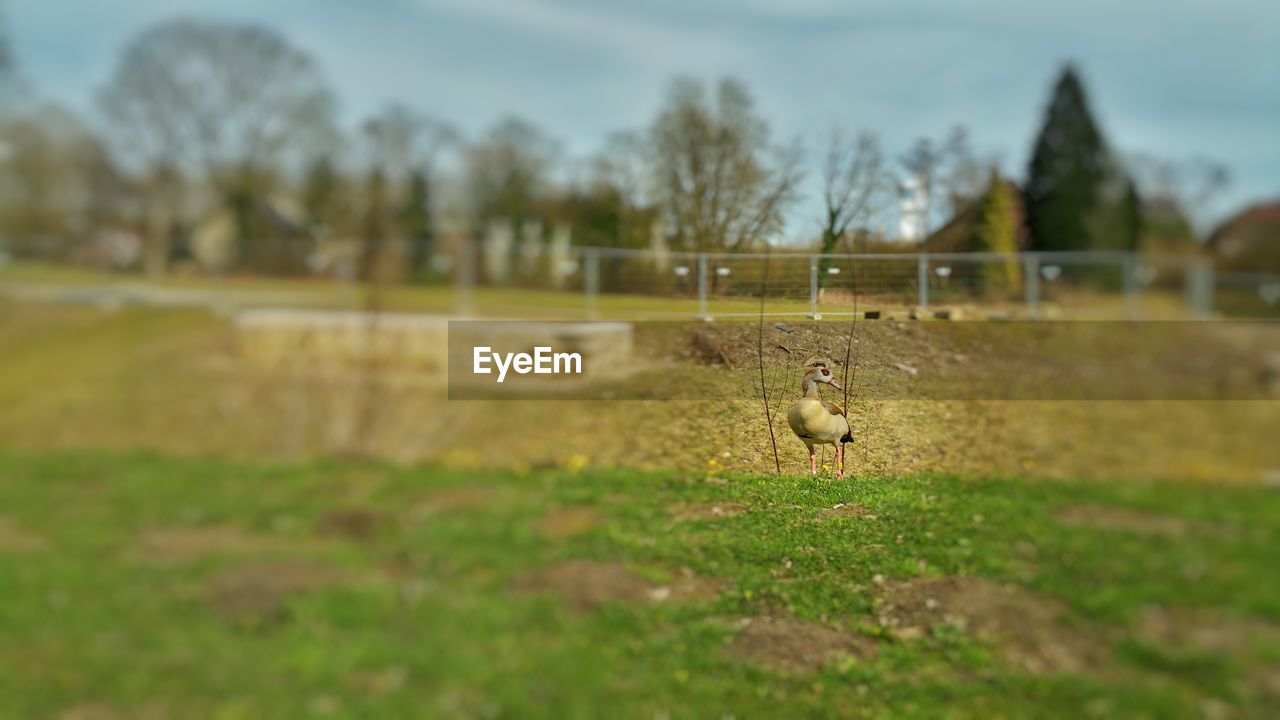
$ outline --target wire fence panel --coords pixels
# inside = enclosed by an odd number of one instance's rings
[[[1023,285],[1023,264],[1016,254],[974,254],[964,255],[953,254],[923,256],[927,271],[927,299],[930,304],[985,304],[995,307],[1022,306],[1025,300]]]
[[[777,253],[769,255],[707,255],[708,313],[714,315],[747,315],[759,313],[763,306],[765,313],[780,315],[803,315],[812,313],[812,257],[807,255]]]
[[[1280,301],[1267,302],[1280,278],[1267,275],[1216,275],[1207,259],[1193,256],[1151,255],[1113,251],[1026,253],[887,253],[826,255],[789,252],[757,253],[658,253],[642,250],[583,248],[576,250],[573,275],[560,284],[587,294],[585,305],[593,315],[602,302],[616,310],[627,304],[633,314],[694,316],[706,318],[757,315],[762,309],[769,315],[839,316],[862,312],[972,314],[994,317],[1165,318],[1226,316],[1239,317],[1274,317]]]
[[[820,314],[840,314],[851,312],[856,302],[860,312],[911,307],[921,300],[920,265],[917,256],[905,254],[883,255],[818,255],[819,291],[817,298]]]
[[[1280,276],[1251,273],[1216,273],[1214,280],[1213,309],[1215,313],[1231,317],[1280,319]]]

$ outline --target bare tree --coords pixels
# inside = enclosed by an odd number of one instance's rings
[[[101,93],[101,106],[116,136],[118,150],[146,175],[164,169],[204,180],[236,212],[241,261],[249,255],[255,206],[269,190],[289,152],[323,142],[330,129],[331,96],[310,58],[273,32],[254,25],[218,21],[180,20],[161,23],[144,31],[127,46],[112,77]]]
[[[11,51],[9,39],[8,25],[2,13],[0,16],[0,82],[14,71],[15,62]]]
[[[394,175],[401,176],[422,168],[432,168],[443,150],[458,141],[458,132],[449,123],[424,114],[398,103],[392,103],[365,122],[362,128],[369,145],[371,163]]]
[[[491,219],[505,217],[518,225],[533,212],[536,200],[545,192],[552,166],[559,153],[559,145],[528,122],[515,118],[507,118],[492,129],[484,140],[470,146],[466,152],[466,186],[470,195],[473,218],[479,227]]]
[[[855,223],[865,223],[879,200],[887,189],[888,180],[878,139],[871,132],[861,132],[851,141],[838,129],[832,131],[825,162],[823,193],[824,207],[821,252],[825,254],[832,253],[842,239]],[[825,282],[831,259],[823,258],[818,282]]]
[[[592,168],[596,182],[616,189],[626,207],[634,209],[646,205],[651,192],[650,181],[646,165],[648,151],[643,135],[634,131],[618,131],[609,135],[601,152],[593,159]]]
[[[609,135],[602,149],[589,160],[588,175],[585,192],[578,195],[588,203],[597,203],[596,210],[609,218],[616,217],[616,222],[606,243],[621,247],[632,247],[649,242],[649,232],[653,218],[651,179],[648,166],[648,148],[643,135],[634,131],[619,131]],[[594,229],[587,226],[588,236]]]
[[[1224,164],[1207,158],[1199,157],[1183,160],[1173,160],[1146,154],[1134,154],[1129,157],[1126,164],[1138,187],[1146,205],[1159,207],[1183,215],[1202,236],[1207,231],[1210,212],[1215,201],[1231,183],[1230,172]]]
[[[666,105],[651,128],[652,158],[658,201],[673,232],[676,247],[687,250],[739,249],[760,243],[782,228],[784,209],[794,201],[799,180],[799,146],[777,147],[770,143],[767,123],[756,115],[751,98],[744,86],[730,78],[720,81],[713,101],[709,100],[703,83],[683,77],[674,82]]]
[[[940,184],[948,205],[948,213],[953,216],[965,210],[980,198],[986,187],[992,162],[979,159],[972,146],[967,128],[962,125],[955,125],[950,130],[942,146],[941,161],[945,171],[940,179]]]
[[[116,219],[129,190],[100,141],[74,113],[54,104],[40,103],[10,117],[0,117],[0,239],[10,252],[63,260],[70,254],[90,250],[82,242],[91,238],[96,230]]]

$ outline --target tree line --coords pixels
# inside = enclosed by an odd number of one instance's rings
[[[146,28],[124,48],[87,119],[35,99],[0,37],[0,144],[0,235],[10,254],[66,259],[104,233],[130,233],[144,239],[140,263],[157,274],[212,236],[224,239],[220,263],[242,270],[275,273],[315,272],[319,248],[353,239],[356,271],[370,273],[387,247],[396,244],[405,275],[428,278],[441,235],[480,236],[496,223],[509,223],[517,235],[530,224],[569,226],[574,244],[701,251],[743,251],[778,241],[800,198],[805,152],[800,142],[776,139],[744,84],[731,78],[710,84],[691,78],[674,79],[658,113],[646,127],[614,133],[592,157],[568,162],[555,139],[527,121],[510,116],[476,137],[404,103],[391,103],[350,129],[336,122],[336,99],[310,55],[267,28],[235,22],[181,19]],[[836,128],[823,144],[820,172],[822,209],[810,246],[823,252],[877,249],[896,234],[892,224],[906,177],[923,202],[918,217],[926,235],[972,208],[977,214],[966,249],[1004,252],[1025,247],[1048,250],[1135,249],[1154,239],[1196,243],[1188,216],[1227,181],[1225,170],[1209,162],[1193,168],[1123,155],[1108,145],[1094,117],[1078,72],[1066,66],[1053,88],[1025,178],[1011,186],[992,159],[978,155],[963,125],[937,140],[924,137],[893,158],[869,129]]]

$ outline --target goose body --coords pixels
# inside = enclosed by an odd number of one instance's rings
[[[788,410],[788,424],[808,450],[811,466],[811,473],[816,474],[816,454],[815,445],[831,444],[835,447],[838,478],[843,478],[843,444],[853,441],[849,423],[844,411],[833,403],[822,401],[818,391],[818,384],[825,383],[840,388],[831,372],[824,365],[811,369],[804,377],[802,387],[805,394]]]

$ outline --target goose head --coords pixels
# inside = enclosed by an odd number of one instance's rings
[[[815,387],[819,383],[826,383],[837,389],[843,389],[836,379],[834,374],[824,365],[818,365],[810,368],[803,378],[802,385],[806,390],[812,386]]]

